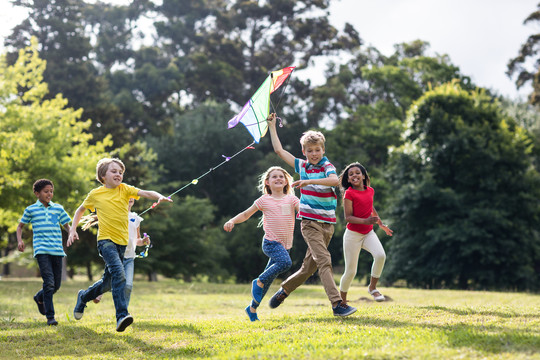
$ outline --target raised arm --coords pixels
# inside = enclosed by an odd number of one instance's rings
[[[283,148],[277,134],[276,123],[276,114],[272,112],[267,119],[273,148],[276,154],[289,165],[294,168],[295,166],[295,157],[290,153]]]
[[[254,203],[253,205],[244,211],[240,213],[231,219],[227,221],[224,225],[224,230],[228,232],[232,231],[232,230],[236,224],[244,222],[250,218],[254,213],[258,211],[258,208],[257,208]]]
[[[79,238],[76,230],[82,216],[86,210],[86,208],[85,207],[81,205],[76,211],[73,217],[72,225],[70,229],[69,230],[67,244],[68,248],[76,240],[80,239]]]

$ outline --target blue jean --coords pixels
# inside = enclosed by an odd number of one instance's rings
[[[286,250],[280,242],[263,239],[262,246],[263,253],[270,258],[263,272],[259,275],[259,279],[264,285],[262,295],[263,299],[269,288],[278,275],[288,270],[292,265],[292,261],[290,257],[289,250]],[[252,300],[251,305],[253,308],[257,308],[259,304]]]
[[[45,310],[47,319],[54,319],[55,315],[53,300],[53,294],[61,287],[62,263],[63,257],[54,255],[43,254],[39,254],[34,257],[36,257],[43,282],[42,288],[35,295],[38,302],[43,303]]]
[[[103,259],[105,263],[105,269],[102,278],[92,285],[82,293],[82,299],[85,303],[94,299],[101,294],[112,289],[112,295],[115,308],[117,321],[122,318],[128,315],[127,306],[125,295],[126,278],[123,263],[126,245],[119,245],[109,240],[99,240],[97,245],[99,254]]]
[[[125,274],[126,280],[125,289],[125,293],[126,307],[130,306],[129,305],[131,292],[132,292],[134,275],[134,262],[135,258],[124,258],[123,263]]]

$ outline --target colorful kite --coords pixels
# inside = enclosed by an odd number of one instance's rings
[[[270,95],[282,85],[291,73],[295,67],[287,67],[280,70],[272,72],[245,105],[241,111],[227,123],[229,129],[236,126],[239,122],[243,124],[252,136],[257,144],[262,136],[266,134],[268,127],[267,120],[270,110]]]

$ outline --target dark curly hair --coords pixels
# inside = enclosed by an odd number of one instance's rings
[[[363,165],[362,166],[359,162],[355,162],[350,164],[343,170],[339,176],[340,188],[342,193],[344,193],[348,188],[352,186],[348,179],[348,172],[351,168],[356,167],[358,167],[361,171],[364,176],[364,180],[363,181],[364,187],[366,187],[370,186],[370,179],[367,171]]]
[[[36,181],[35,182],[33,185],[33,191],[35,192],[39,192],[48,185],[50,185],[54,188],[53,182],[51,180],[45,179],[40,179]]]

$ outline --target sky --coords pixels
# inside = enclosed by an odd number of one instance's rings
[[[390,55],[394,49],[394,44],[420,39],[430,43],[429,55],[447,54],[453,64],[459,67],[462,74],[469,76],[475,84],[488,88],[508,97],[525,99],[530,91],[530,87],[517,91],[513,81],[505,75],[507,63],[518,54],[520,48],[530,35],[540,32],[538,26],[534,24],[523,25],[523,22],[528,15],[535,11],[540,0],[334,0],[330,8],[330,19],[333,25],[341,30],[347,21],[356,28],[365,44],[373,46],[386,55]],[[0,0],[0,38],[10,34],[12,28],[24,18],[25,12],[12,7],[8,0]],[[314,83],[319,84],[324,80],[324,66],[317,66],[309,76]],[[121,3],[127,0],[114,0]]]

